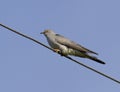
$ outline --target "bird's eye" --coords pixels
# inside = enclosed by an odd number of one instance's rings
[[[45,29],[45,33],[48,33],[50,31],[46,30]]]

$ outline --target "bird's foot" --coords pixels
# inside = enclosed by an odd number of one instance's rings
[[[62,51],[58,49],[54,49],[53,48],[54,52],[58,53],[62,56],[66,56],[61,52]]]
[[[54,52],[58,53],[62,52],[58,49],[54,49],[53,48]]]

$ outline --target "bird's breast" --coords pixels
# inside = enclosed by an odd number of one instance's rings
[[[49,39],[51,38],[48,39],[47,37],[47,40],[49,44],[52,48],[58,49],[59,47],[57,43],[56,43],[54,39]]]

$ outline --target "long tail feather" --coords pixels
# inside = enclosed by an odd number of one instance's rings
[[[89,60],[90,59],[102,64],[104,64],[106,63],[101,60],[95,57],[91,56],[89,56]]]

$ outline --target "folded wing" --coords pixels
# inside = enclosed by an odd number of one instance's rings
[[[56,34],[56,36],[55,40],[59,43],[68,47],[69,48],[71,48],[79,51],[85,53],[90,53],[98,55],[99,54],[86,48],[82,46],[81,45],[74,42],[66,38],[65,37],[58,34]]]

